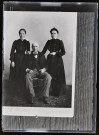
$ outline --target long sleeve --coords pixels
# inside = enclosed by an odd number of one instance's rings
[[[16,41],[14,41],[11,49],[10,56],[10,60],[13,61],[14,61],[15,56],[16,44],[15,45]]]
[[[58,56],[62,56],[65,55],[66,52],[65,51],[64,45],[62,40],[60,40],[60,49],[57,53]]]
[[[48,44],[49,40],[48,40],[45,45],[42,51],[43,54],[45,54],[48,48]]]
[[[30,43],[31,42],[27,41],[27,51],[30,51]]]

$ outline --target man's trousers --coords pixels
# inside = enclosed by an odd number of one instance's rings
[[[42,73],[36,72],[30,73],[30,72],[26,74],[26,87],[29,91],[32,96],[35,97],[36,95],[35,94],[33,80],[34,79],[36,78],[44,80],[41,82],[43,83],[41,88],[40,89],[40,95],[39,96],[43,97],[41,96],[45,97],[49,97],[49,93],[51,82],[52,77],[50,76],[51,75],[46,72]]]

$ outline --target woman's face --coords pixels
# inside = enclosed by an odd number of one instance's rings
[[[19,35],[20,37],[20,39],[25,39],[25,37],[26,35],[24,30],[21,30]]]
[[[58,35],[57,31],[53,30],[51,33],[52,40],[53,39],[57,39]]]

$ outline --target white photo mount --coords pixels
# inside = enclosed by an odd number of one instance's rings
[[[51,18],[57,17],[56,19],[60,20],[62,16],[68,18],[67,25],[71,22],[73,16],[74,20],[73,27],[73,30],[69,29],[68,33],[69,32],[70,33],[68,36],[69,39],[71,35],[71,53],[73,53],[69,55],[68,54],[68,50],[66,51],[68,59],[70,56],[71,55],[72,58],[71,59],[72,61],[68,63],[67,63],[68,61],[67,59],[65,63],[65,55],[63,59],[64,61],[64,63],[68,64],[71,63],[72,68],[70,75],[71,73],[72,92],[71,107],[69,108],[62,108],[56,107],[58,108],[52,107],[27,107],[9,106],[3,106],[2,110],[2,114],[4,115],[21,116],[35,116],[52,117],[73,117],[74,115],[74,106],[75,86],[75,82],[76,60],[76,41],[77,23],[77,13],[62,12],[30,12],[8,11],[4,11],[4,29],[6,29],[9,26],[7,26],[10,22],[11,15],[13,18],[14,16],[13,20],[16,17],[20,19],[20,21],[21,22],[17,23],[17,28],[14,28],[16,29],[23,25],[29,29],[30,29],[31,27],[31,23],[32,21],[32,25],[33,25],[33,21],[34,19],[34,26],[37,18],[42,24],[43,20],[43,19],[47,19],[53,22],[52,23],[52,25],[46,21],[45,25],[47,22],[49,28],[53,25],[55,25],[61,29],[60,24],[63,24],[65,28],[66,26],[66,18],[65,21],[63,17],[63,21],[65,22],[57,22],[57,24],[54,24],[54,21],[57,21],[55,20],[52,21]],[[7,49],[6,45],[8,41],[7,41],[7,31],[5,30],[6,32],[6,34],[4,31],[4,54],[6,54],[9,53]],[[27,23],[22,21],[27,17],[28,16],[31,21],[31,22]],[[65,48],[69,49],[69,44],[70,41],[68,41],[67,40],[68,44],[66,48],[66,40],[65,41]],[[6,55],[5,56],[5,63],[8,62]],[[42,19],[41,17],[39,20],[39,16],[44,16],[46,17]],[[24,15],[23,20],[19,18],[23,16],[24,13]],[[13,31],[15,24],[12,24],[13,28],[12,31]],[[32,31],[31,36],[31,38],[30,39],[32,43]],[[66,77],[67,80],[66,80],[68,84],[68,77]],[[33,20],[32,18],[31,20],[31,16],[33,16]],[[54,15],[52,17],[52,14],[56,14]],[[66,37],[64,36],[64,34],[62,38]],[[49,17],[46,16],[49,14]],[[30,23],[30,28],[29,28],[29,24]],[[29,30],[28,29],[28,34],[29,32]],[[62,35],[62,31],[61,34],[59,35]],[[19,24],[22,23],[21,25]],[[64,29],[63,27],[62,29]],[[11,36],[13,37],[13,35]],[[11,39],[13,40],[13,38]],[[42,49],[41,47],[40,49]],[[70,19],[70,22],[69,21]],[[37,27],[38,29],[38,26]],[[38,30],[39,32],[39,29]],[[8,32],[9,34],[9,31]],[[6,67],[6,64],[5,65]]]

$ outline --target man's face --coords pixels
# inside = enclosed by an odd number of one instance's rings
[[[24,30],[21,30],[19,35],[20,37],[20,39],[24,39],[26,35]]]
[[[33,43],[32,48],[34,52],[38,52],[39,48],[40,47],[36,44],[34,44]]]

